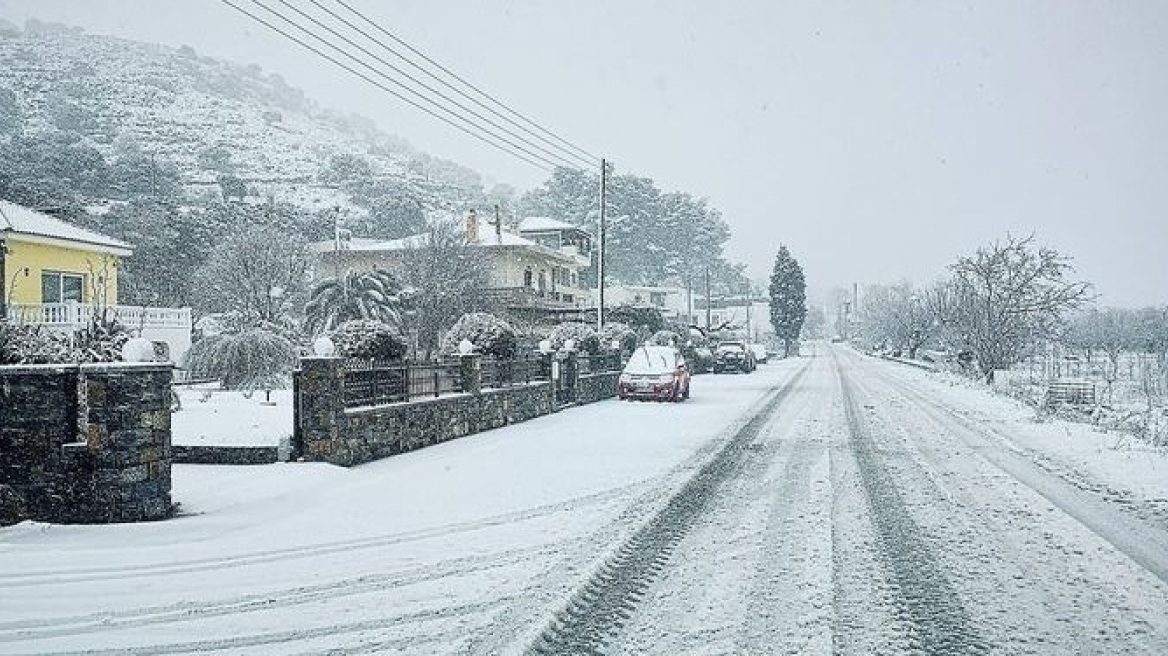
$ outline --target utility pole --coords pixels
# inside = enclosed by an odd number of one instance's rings
[[[693,313],[692,286],[691,276],[687,274],[686,279],[686,295],[687,303],[686,324],[691,325],[695,324]]]
[[[705,322],[707,335],[709,334],[711,326],[711,309],[710,286],[710,275],[709,266],[706,265],[704,274],[705,290],[705,307],[706,305]]]
[[[599,232],[598,275],[598,299],[597,332],[602,331],[604,324],[605,298],[606,225],[606,198],[607,176],[607,160],[602,157],[601,162],[600,189]]]
[[[334,279],[339,282],[341,281],[340,251],[341,247],[340,208],[339,205],[333,208],[334,220]]]
[[[746,304],[746,338],[748,343],[752,342],[752,332],[751,309],[752,302],[751,301],[751,293],[749,280],[747,281]]]

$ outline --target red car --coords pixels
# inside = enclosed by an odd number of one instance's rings
[[[689,398],[691,374],[683,357],[677,348],[670,346],[642,346],[633,353],[621,374],[618,383],[618,395],[620,399],[639,398],[680,402]]]

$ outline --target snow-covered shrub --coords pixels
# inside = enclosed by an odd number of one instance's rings
[[[67,336],[44,328],[40,326],[15,325],[0,321],[0,364],[44,364],[71,362],[71,350]]]
[[[54,364],[104,362],[121,361],[121,348],[130,337],[121,325],[111,320],[104,320],[95,315],[88,325],[72,334],[52,330],[40,325],[11,324],[0,320],[0,364]]]
[[[600,352],[600,339],[596,332],[587,324],[566,322],[558,325],[551,331],[548,338],[553,348],[557,350],[562,349],[568,339],[574,340],[576,350],[594,355]]]
[[[122,360],[122,347],[132,338],[122,325],[102,313],[94,312],[86,327],[77,331],[73,336],[74,362],[113,362]]]
[[[488,313],[474,312],[463,315],[444,335],[441,342],[441,351],[446,354],[458,353],[458,344],[465,339],[474,344],[480,352],[502,358],[510,358],[515,354],[517,340],[515,331],[510,324]]]
[[[654,345],[669,346],[674,346],[681,347],[686,343],[679,334],[671,330],[660,330],[653,334],[649,341]]]
[[[401,359],[407,351],[407,345],[402,335],[394,326],[375,320],[360,319],[346,321],[329,334],[335,345],[337,355],[348,358],[371,359],[384,361]]]
[[[627,353],[634,351],[638,348],[640,340],[638,334],[629,325],[619,322],[611,322],[604,325],[600,337],[601,347],[606,350],[611,349],[614,342],[618,343],[617,350]]]
[[[204,337],[193,343],[185,358],[185,364],[192,376],[220,379],[225,388],[248,391],[286,387],[290,373],[296,364],[296,349],[290,340],[283,336],[260,328],[250,328],[238,333],[225,333]]]

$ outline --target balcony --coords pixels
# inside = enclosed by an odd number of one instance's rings
[[[8,309],[8,320],[13,323],[43,325],[49,327],[65,329],[77,329],[88,325],[96,310],[92,305],[73,303],[61,303],[59,304],[9,304]],[[190,330],[192,326],[191,308],[164,308],[133,306],[107,306],[108,316],[129,330],[173,329]]]
[[[565,292],[548,290],[543,292],[527,287],[490,288],[483,291],[483,297],[490,301],[512,309],[557,310],[569,310],[580,306],[583,300],[580,296]]]

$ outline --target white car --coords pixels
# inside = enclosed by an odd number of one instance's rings
[[[766,363],[768,359],[768,352],[765,345],[757,343],[750,343],[748,346],[755,355],[755,362],[761,364]]]

